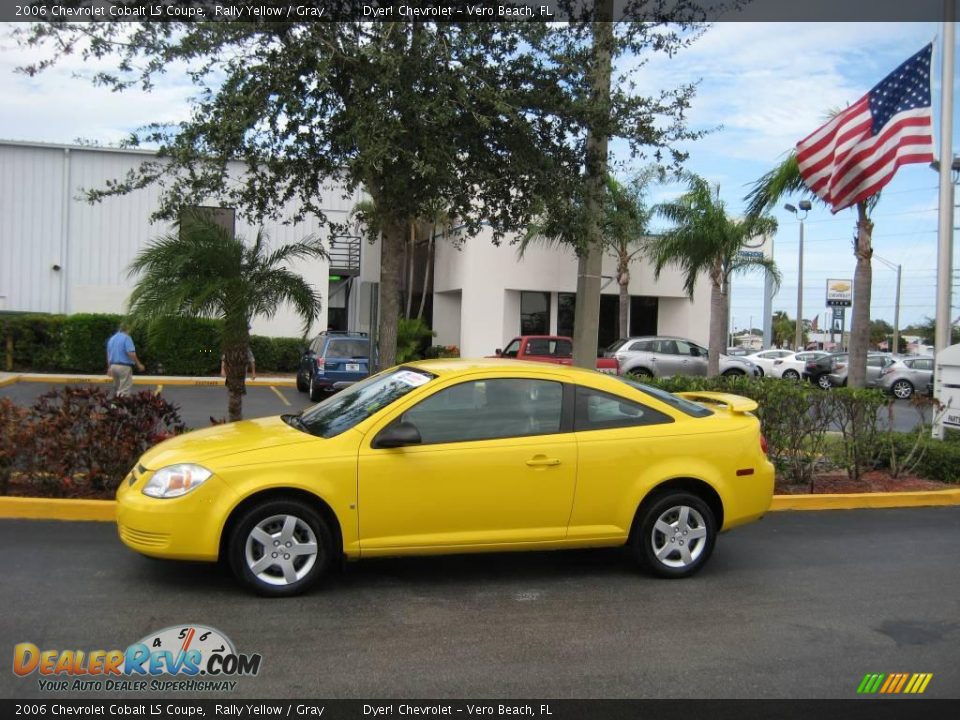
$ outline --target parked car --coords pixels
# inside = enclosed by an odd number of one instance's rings
[[[741,357],[749,354],[749,350],[746,348],[738,346],[734,347],[728,347],[725,353],[729,356]]]
[[[748,354],[744,357],[759,367],[762,375],[772,375],[775,361],[794,354],[791,350],[772,348]]]
[[[822,389],[830,389],[832,386],[828,377],[833,368],[835,360],[840,359],[844,361],[849,354],[845,353],[830,353],[814,359],[808,359],[800,376],[805,380],[808,380]]]
[[[608,357],[616,358],[619,363],[621,374],[632,373],[639,376],[662,377],[677,375],[706,376],[708,361],[708,350],[685,338],[663,336],[665,337],[637,337],[620,340],[608,347],[604,354]],[[720,374],[727,376],[742,375],[757,377],[762,374],[758,367],[747,358],[720,355]]]
[[[817,350],[805,351],[790,354],[774,361],[773,366],[769,374],[773,377],[791,380],[799,380],[803,372],[808,361],[815,360],[830,354],[828,352]]]
[[[447,359],[422,361],[386,370],[298,414],[242,421],[179,435],[153,447],[140,458],[117,492],[117,528],[122,543],[145,556],[226,563],[242,583],[262,595],[285,596],[304,591],[344,558],[626,545],[635,559],[656,576],[687,577],[705,566],[720,532],[761,518],[770,508],[774,479],[753,400],[724,393],[667,393],[627,379],[556,364]]]
[[[880,379],[880,374],[885,366],[893,361],[892,355],[885,353],[872,352],[867,354],[867,359],[865,387],[874,387]],[[830,385],[834,387],[847,386],[849,355],[845,356],[835,358],[830,372],[827,376]]]
[[[297,389],[301,392],[308,392],[311,401],[321,401],[325,396],[365,378],[370,374],[371,362],[370,340],[367,333],[332,331],[326,331],[319,334],[304,351],[300,361],[297,377]]]
[[[558,336],[520,336],[512,339],[505,348],[495,350],[496,357],[543,362],[565,365],[572,365],[573,359],[573,341],[570,337]],[[601,372],[615,375],[619,374],[619,365],[616,359],[601,357],[596,360],[596,369]]]
[[[934,357],[908,357],[897,358],[883,368],[877,386],[899,399],[909,399],[916,392],[932,394],[934,363]]]

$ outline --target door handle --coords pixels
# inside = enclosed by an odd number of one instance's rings
[[[537,467],[554,466],[559,465],[561,461],[559,459],[553,458],[538,457],[526,461],[526,465],[533,467]]]

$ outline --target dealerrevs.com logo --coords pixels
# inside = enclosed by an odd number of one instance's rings
[[[262,655],[237,653],[232,641],[217,629],[197,624],[170,627],[148,635],[124,649],[101,650],[43,649],[28,641],[14,646],[13,673],[24,678],[37,675],[39,689],[43,691],[233,691],[238,681],[231,678],[257,675],[261,665]]]

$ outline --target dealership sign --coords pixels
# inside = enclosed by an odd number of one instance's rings
[[[826,305],[829,307],[849,307],[852,305],[853,287],[853,280],[828,279],[826,291]]]

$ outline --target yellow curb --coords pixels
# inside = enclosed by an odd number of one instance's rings
[[[960,489],[956,490],[945,490],[905,492],[793,495],[774,495],[770,511],[779,511],[798,510],[802,511],[877,508],[895,508],[960,505]]]
[[[806,495],[774,495],[770,511],[795,511],[840,510],[876,508],[894,508],[960,505],[960,490],[946,490],[891,493],[834,494]],[[50,520],[115,522],[116,502],[107,500],[58,499],[40,498],[0,497],[0,519],[45,519]]]
[[[19,375],[14,375],[7,378],[0,379],[0,388],[8,386],[13,384],[19,381]]]
[[[15,519],[41,519],[71,521],[91,521],[116,522],[116,502],[111,500],[59,499],[18,497],[0,497],[0,518]]]

